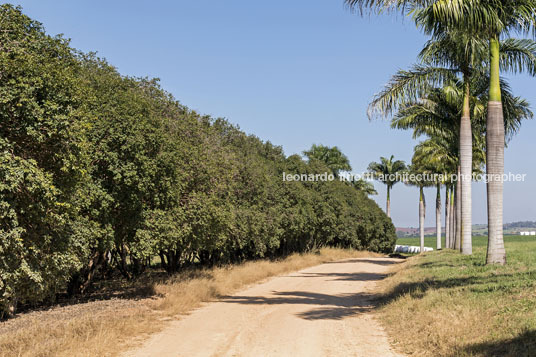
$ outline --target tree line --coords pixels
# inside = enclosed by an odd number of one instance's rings
[[[536,43],[533,39],[536,33],[536,0],[450,0],[442,1],[400,0],[344,0],[353,10],[378,14],[393,11],[409,16],[430,39],[419,54],[419,62],[407,70],[398,71],[380,93],[375,96],[369,108],[369,117],[379,116],[391,117],[391,128],[413,130],[414,138],[425,137],[415,148],[409,171],[413,173],[437,173],[456,176],[456,180],[447,179],[442,182],[423,181],[405,182],[419,188],[419,219],[421,230],[421,252],[424,245],[424,223],[425,201],[423,187],[437,186],[436,207],[437,247],[441,249],[441,202],[440,187],[445,186],[446,247],[459,250],[464,254],[472,254],[472,173],[486,172],[488,178],[496,178],[487,181],[488,241],[486,264],[506,264],[506,256],[503,237],[503,195],[504,149],[507,142],[519,130],[522,120],[532,118],[533,114],[526,100],[513,94],[506,80],[500,74],[524,72],[532,76],[536,75]],[[371,163],[373,171],[389,171],[386,158],[382,165]],[[386,182],[389,190],[392,183]]]
[[[169,273],[191,266],[208,266],[241,262],[249,259],[282,257],[293,252],[305,252],[328,246],[387,252],[392,251],[396,238],[393,223],[367,195],[371,185],[353,184],[338,180],[330,182],[283,182],[281,173],[337,173],[341,168],[311,152],[306,159],[299,155],[285,156],[281,148],[242,131],[225,120],[198,114],[178,102],[153,79],[121,76],[115,68],[95,55],[82,53],[72,48],[66,38],[47,36],[42,25],[23,14],[20,8],[2,4],[0,13],[0,317],[15,313],[17,306],[30,306],[55,299],[58,293],[83,294],[95,279],[103,279],[110,270],[119,272],[128,280],[141,274],[155,261]]]

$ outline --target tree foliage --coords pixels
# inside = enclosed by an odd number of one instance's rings
[[[406,169],[406,164],[401,160],[394,160],[394,155],[391,155],[389,158],[381,157],[379,162],[371,162],[368,167],[369,172],[374,178],[379,180],[390,188],[399,181],[400,176]]]
[[[246,134],[226,121],[201,115],[180,104],[153,79],[122,77],[113,66],[91,54],[78,53],[64,38],[48,36],[41,25],[22,14],[19,8],[3,4],[0,8],[0,226],[0,316],[14,311],[17,304],[25,306],[53,299],[59,293],[83,293],[95,278],[102,278],[105,271],[117,270],[127,279],[134,278],[150,266],[151,259],[158,257],[162,268],[172,273],[186,266],[225,264],[264,257],[273,258],[326,246],[333,246],[386,252],[392,250],[396,237],[393,224],[366,194],[339,180],[319,182],[283,181],[283,174],[337,172],[350,169],[347,158],[336,147],[328,150],[336,160],[313,159],[305,161],[297,155],[285,156],[281,148]]]
[[[323,145],[319,145],[313,144],[310,150],[304,151],[304,155],[310,160],[318,160],[326,164],[334,175],[338,176],[341,171],[349,171],[352,169],[350,165],[349,159],[342,153],[338,147],[328,147]]]

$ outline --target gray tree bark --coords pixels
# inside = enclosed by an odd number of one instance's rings
[[[424,253],[424,235],[425,213],[425,203],[424,192],[423,187],[420,187],[419,211],[419,219],[420,241],[420,253]]]
[[[389,218],[391,217],[390,197],[390,192],[391,188],[388,184],[387,186],[387,196],[386,209],[386,213]]]
[[[456,223],[455,214],[455,186],[452,186],[451,188],[450,217],[451,222],[450,223],[450,241],[451,245],[450,248],[453,249],[455,248],[455,231],[456,231],[455,227]]]
[[[436,249],[441,251],[442,247],[442,243],[441,226],[441,192],[440,194],[441,189],[440,184],[437,184],[436,208]]]
[[[460,127],[459,153],[460,157],[460,173],[461,185],[460,218],[461,250],[462,254],[468,255],[472,254],[472,201],[471,197],[472,173],[472,134],[468,99],[464,110],[464,114],[461,118]],[[465,95],[468,97],[469,83],[468,82]]]
[[[455,248],[456,250],[461,251],[461,231],[462,227],[461,220],[461,202],[461,181],[459,178],[461,173],[461,169],[459,165],[458,167],[458,177],[456,191],[456,229]]]
[[[504,172],[504,123],[502,103],[490,101],[488,104],[486,144],[487,148],[486,155],[487,160],[486,164],[486,168],[488,176],[487,190],[488,228],[488,242],[486,264],[506,264],[506,254],[504,246],[503,233],[503,185],[502,176]]]
[[[446,185],[445,188],[445,238],[446,236],[445,243],[445,248],[449,249],[450,247],[450,193],[448,185]]]

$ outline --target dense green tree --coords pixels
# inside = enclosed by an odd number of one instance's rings
[[[338,177],[341,171],[349,171],[352,169],[350,165],[349,160],[340,150],[337,146],[329,147],[322,145],[313,144],[310,150],[304,151],[303,154],[310,160],[318,160],[326,164],[333,174]]]
[[[330,246],[386,252],[392,251],[396,238],[394,225],[365,193],[340,180],[326,181],[283,181],[283,174],[316,174],[349,170],[348,159],[336,148],[327,148],[328,156],[315,157],[323,147],[314,147],[307,162],[297,155],[286,157],[281,148],[246,134],[226,121],[201,115],[180,104],[153,79],[124,77],[104,60],[72,49],[65,39],[47,36],[41,25],[22,14],[21,9],[2,4],[0,13],[0,190],[0,318],[16,311],[17,304],[29,306],[52,300],[59,294],[83,294],[95,279],[104,279],[117,270],[127,279],[135,278],[148,268],[155,257],[159,257],[163,269],[172,274],[186,266],[207,266],[240,262],[248,259],[269,258]]]
[[[87,203],[87,185],[90,180],[87,170],[88,157],[88,145],[84,133],[88,124],[88,118],[83,109],[83,92],[78,85],[79,63],[67,41],[60,37],[53,38],[46,35],[41,25],[25,16],[16,8],[3,4],[0,8],[1,29],[0,34],[0,161],[0,311],[14,311],[18,302],[31,303],[50,298],[63,287],[73,272],[80,268],[83,263],[80,258],[87,252],[89,240],[102,233],[91,221],[80,214]]]
[[[372,182],[370,182],[362,178],[359,179],[351,181],[352,185],[357,189],[361,191],[362,191],[368,195],[376,195],[378,194]]]

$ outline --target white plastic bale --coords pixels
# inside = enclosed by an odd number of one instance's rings
[[[394,252],[401,253],[408,253],[415,254],[420,253],[420,247],[418,246],[412,246],[400,245],[396,245],[394,251]],[[424,247],[424,252],[429,252],[434,250],[433,248],[429,247]]]

